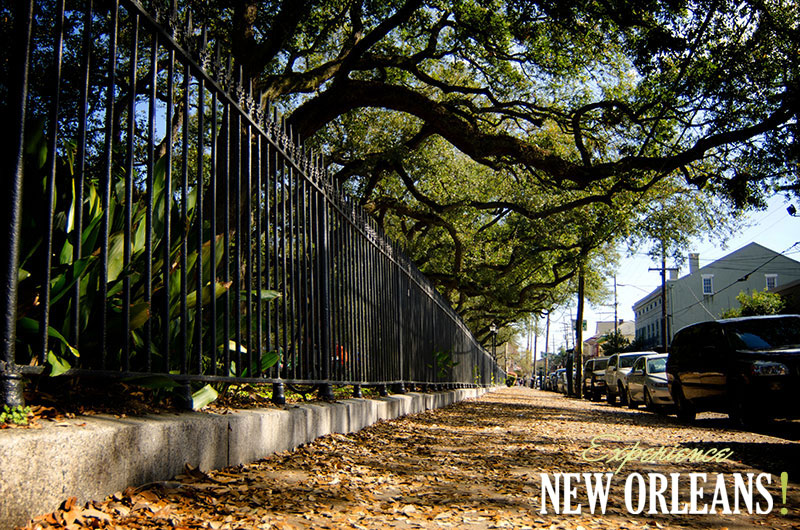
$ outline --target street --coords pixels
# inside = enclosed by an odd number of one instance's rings
[[[676,418],[565,397],[559,394],[516,387],[501,389],[478,399],[378,424],[353,434],[325,436],[292,452],[281,453],[251,465],[205,473],[191,469],[174,480],[120,492],[106,500],[78,508],[67,503],[64,510],[38,518],[28,528],[68,527],[121,528],[518,528],[800,528],[800,462],[800,422],[780,422],[761,432],[733,430],[724,415],[701,414],[694,425],[681,424]],[[605,511],[595,488],[592,500],[587,491],[606,483]],[[784,504],[779,476],[782,472],[789,474]]]

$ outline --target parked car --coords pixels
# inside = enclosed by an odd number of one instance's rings
[[[558,369],[552,371],[547,375],[546,380],[546,390],[556,392],[554,391],[558,391],[558,374],[559,376]]]
[[[763,418],[800,416],[800,408],[796,405],[800,399],[800,315],[776,315],[772,316],[746,317],[698,323],[679,330],[674,337],[667,363],[667,374],[670,393],[676,405],[679,418],[691,421],[699,411],[726,411],[733,420],[743,424],[749,424]]]
[[[630,370],[636,359],[644,355],[654,354],[657,352],[651,351],[639,351],[613,354],[609,358],[605,373],[606,393],[606,398],[609,404],[615,404],[618,397],[623,406],[627,401],[627,395],[625,385],[625,376]]]
[[[566,393],[567,378],[566,377],[566,368],[562,368],[555,371],[556,377],[556,386],[555,391],[562,393]]]
[[[563,386],[562,393],[566,395],[569,389],[568,384],[568,373],[566,370],[562,376],[563,380]],[[577,392],[577,387],[578,383],[577,376],[577,371],[573,369],[572,372],[572,388],[573,392]]]
[[[605,370],[608,363],[608,357],[596,357],[598,358],[589,359],[585,364],[583,371],[583,385],[582,392],[584,397],[593,401],[599,401],[605,392]]]
[[[635,362],[626,377],[626,395],[629,408],[634,408],[643,403],[648,410],[654,410],[674,404],[669,393],[666,369],[668,354],[657,354],[639,357]]]

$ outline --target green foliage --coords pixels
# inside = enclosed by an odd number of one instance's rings
[[[211,385],[207,384],[192,394],[192,410],[199,410],[216,400],[219,394]]]
[[[451,375],[452,369],[460,363],[453,360],[452,352],[449,350],[443,350],[441,351],[437,351],[433,353],[433,364],[426,365],[435,372],[437,379],[443,381],[447,381]]]
[[[478,365],[474,365],[472,370],[473,382],[474,384],[479,385],[481,382],[481,375],[480,368]]]
[[[776,293],[769,292],[765,289],[764,291],[754,291],[750,293],[743,291],[738,294],[736,298],[740,305],[738,308],[730,308],[722,312],[721,318],[730,318],[750,316],[779,314],[785,308],[785,301]]]
[[[29,424],[29,419],[32,414],[30,407],[26,406],[24,407],[20,406],[10,407],[8,405],[4,405],[3,409],[0,413],[0,425],[5,424],[9,424],[21,426],[25,426]]]
[[[106,352],[111,356],[110,364],[122,365],[123,340],[130,343],[129,363],[133,371],[144,369],[145,353],[144,326],[149,326],[154,338],[150,351],[156,371],[170,372],[178,369],[179,355],[172,355],[168,365],[160,337],[167,337],[169,351],[189,351],[191,365],[197,365],[196,352],[201,350],[203,368],[211,368],[207,353],[211,347],[221,350],[226,342],[222,332],[217,332],[217,344],[209,345],[212,326],[221,327],[222,311],[218,315],[218,322],[198,318],[200,309],[229,292],[233,282],[211,277],[212,262],[218,272],[224,256],[236,250],[223,234],[211,234],[207,222],[201,226],[196,214],[197,184],[182,190],[173,174],[171,189],[167,190],[167,157],[157,159],[152,177],[153,206],[150,210],[148,194],[138,189],[130,191],[134,200],[130,207],[130,238],[126,241],[126,180],[122,170],[114,167],[107,211],[103,208],[102,187],[96,178],[87,178],[84,183],[84,198],[81,204],[76,189],[78,182],[73,169],[75,144],[68,141],[56,161],[55,196],[54,256],[50,271],[49,349],[45,356],[50,376],[58,376],[79,365],[83,358],[88,362],[99,357],[101,345],[96,329],[103,311],[108,311]],[[33,357],[40,340],[41,305],[39,299],[44,279],[44,229],[37,216],[24,216],[19,281],[18,335],[21,349]],[[27,137],[25,196],[30,200],[44,196],[46,179],[40,179],[43,159],[47,159],[45,136],[39,126]],[[239,299],[262,303],[274,300],[280,293],[270,290],[242,291]],[[250,374],[261,373],[278,362],[273,353],[255,360]],[[80,351],[66,339],[73,335],[73,306],[79,303],[77,327],[81,338]],[[108,213],[107,271],[102,264],[104,213]],[[181,321],[183,274],[186,278],[186,323]],[[130,336],[125,338],[124,306],[127,302]],[[79,234],[74,212],[83,210],[83,224]],[[105,277],[107,298],[101,300],[101,286]],[[188,195],[185,210],[180,200],[183,190]],[[149,292],[145,275],[148,265],[151,269]],[[74,252],[79,240],[81,244],[80,257]],[[199,328],[203,347],[196,345]],[[148,210],[152,215],[152,224],[147,226]],[[166,225],[172,225],[167,241]],[[198,243],[198,232],[202,232],[202,243]]]
[[[608,356],[626,349],[630,345],[630,341],[624,336],[620,330],[611,331],[602,336],[599,341],[600,346],[603,356]]]
[[[797,4],[789,1],[746,3],[727,1],[693,6],[665,1],[613,3],[584,0],[558,3],[459,0],[452,2],[387,2],[362,4],[350,11],[334,1],[292,5],[275,1],[262,2],[254,15],[243,7],[230,10],[232,51],[258,76],[266,93],[284,109],[298,132],[328,154],[335,177],[365,205],[447,296],[474,331],[483,338],[489,321],[510,322],[559,305],[569,293],[579,263],[605,263],[618,244],[676,256],[695,235],[710,232],[725,238],[743,211],[757,207],[776,188],[797,192],[796,84]],[[589,267],[588,284],[601,285],[602,274]]]

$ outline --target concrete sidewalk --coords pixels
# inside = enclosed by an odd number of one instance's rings
[[[170,479],[182,472],[187,464],[202,470],[217,469],[252,462],[276,452],[290,450],[330,433],[352,433],[377,422],[444,406],[485,393],[486,389],[463,389],[431,394],[411,393],[376,399],[350,399],[331,404],[323,403],[292,405],[283,410],[275,409],[250,410],[227,414],[190,413],[132,418],[119,418],[99,416],[81,417],[56,424],[46,422],[41,429],[0,429],[0,530],[6,530],[25,523],[33,516],[53,511],[67,498],[75,496],[80,504],[93,499],[98,500],[129,487]]]
[[[349,434],[332,434],[250,464],[203,472],[190,468],[170,480],[124,490],[85,505],[70,502],[62,509],[40,515],[26,529],[190,530],[197,529],[230,530],[357,529],[430,529],[453,528],[479,530],[511,528],[553,530],[609,528],[635,530],[673,528],[757,528],[800,529],[800,490],[797,486],[800,422],[783,424],[759,433],[731,429],[727,418],[704,412],[693,425],[680,422],[675,417],[563,397],[558,394],[518,387],[502,388],[480,397],[445,407],[381,422]],[[733,474],[773,475],[768,492],[754,493],[750,509],[744,500],[733,513],[722,510],[695,511],[635,508],[639,499],[653,506],[653,490],[625,487],[631,477],[678,476],[667,495],[670,505],[712,507],[717,500],[718,477],[722,476],[733,508],[734,497],[747,494],[733,487]],[[623,468],[602,458],[633,448],[683,451],[730,448],[734,458],[715,461],[630,460]],[[583,480],[597,473],[608,478],[604,502],[591,502]],[[784,502],[777,475],[788,470],[789,482]],[[564,492],[545,494],[545,481],[558,485],[559,475]],[[708,476],[699,482],[705,493],[697,495],[689,475]],[[270,437],[268,429],[253,429],[251,440]],[[751,509],[765,506],[766,496],[772,498],[772,509],[766,514]],[[315,408],[301,413],[301,431]],[[393,399],[405,403],[429,398],[403,397]],[[568,488],[567,474],[574,480]]]

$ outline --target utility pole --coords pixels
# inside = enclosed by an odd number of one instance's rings
[[[547,314],[546,323],[545,346],[545,354],[546,354],[549,347],[548,345],[549,341],[550,325],[550,311],[548,310]],[[547,377],[548,372],[548,368],[549,356],[545,355],[545,359],[544,376]]]
[[[668,348],[667,329],[667,311],[666,288],[666,274],[667,270],[672,271],[677,271],[677,268],[666,268],[666,262],[665,249],[662,242],[661,264],[661,268],[649,268],[648,271],[659,271],[661,276],[661,311],[662,315],[661,324],[662,353],[666,353]]]
[[[616,336],[618,332],[618,307],[617,292],[617,288],[616,273],[613,277],[614,285],[614,327],[615,339],[616,341]]]
[[[533,340],[532,361],[532,383],[531,388],[535,388],[536,384],[537,375],[536,368],[537,354],[538,332],[538,316],[534,317],[533,324],[533,332],[534,336]]]
[[[576,334],[574,352],[575,361],[577,364],[576,369],[576,382],[575,395],[580,399],[582,396],[582,376],[583,354],[582,349],[583,335],[584,297],[585,284],[584,263],[582,259],[579,266],[578,287],[578,299],[576,321]],[[615,318],[615,328],[616,326],[616,316]],[[570,378],[573,376],[569,374]]]

